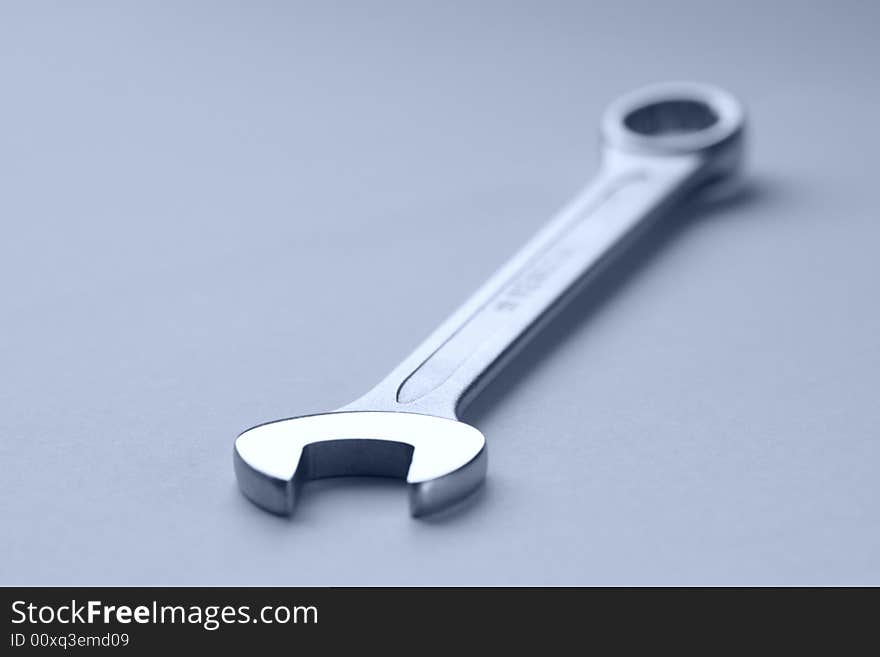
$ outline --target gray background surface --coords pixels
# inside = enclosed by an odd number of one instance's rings
[[[4,3],[0,9],[0,313],[0,466],[0,584],[517,584],[880,583],[880,279],[877,154],[880,149],[877,4],[646,2],[590,3],[235,3],[112,3],[75,8],[66,4]],[[238,494],[231,467],[231,441],[239,431],[261,421],[331,409],[352,399],[378,380],[588,179],[596,166],[598,117],[607,101],[642,83],[690,78],[724,85],[746,100],[752,118],[750,182],[740,200],[680,218],[666,239],[652,241],[560,318],[493,386],[467,416],[490,438],[489,483],[471,503],[439,519],[409,519],[402,482],[336,479],[310,485],[291,521],[265,515]]]

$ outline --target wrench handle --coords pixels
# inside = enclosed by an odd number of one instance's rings
[[[701,158],[693,154],[657,156],[610,151],[595,179],[580,194],[506,263],[399,366],[372,391],[348,407],[416,412],[453,418],[481,390],[511,357],[591,279],[590,275],[672,205],[680,200],[700,182]]]

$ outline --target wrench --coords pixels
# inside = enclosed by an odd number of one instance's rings
[[[417,516],[441,510],[466,497],[483,482],[487,467],[486,439],[478,429],[458,420],[458,414],[489,380],[564,304],[572,299],[606,261],[633,240],[644,228],[683,201],[734,177],[742,163],[744,118],[742,107],[730,94],[712,86],[690,83],[664,83],[634,91],[611,103],[602,120],[603,154],[601,168],[592,182],[389,375],[363,397],[335,411],[266,423],[245,431],[235,440],[234,467],[240,488],[249,499],[266,510],[283,515],[292,513],[303,481],[345,475],[404,477],[408,485],[411,514]]]

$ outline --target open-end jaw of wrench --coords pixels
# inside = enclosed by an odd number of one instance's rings
[[[242,433],[235,441],[234,462],[240,488],[255,504],[278,514],[291,514],[303,481],[351,474],[405,478],[409,488],[411,513],[416,516],[438,511],[464,498],[484,481],[487,465],[486,440],[479,430],[457,419],[459,413],[509,358],[590,280],[599,267],[657,219],[688,198],[728,180],[738,172],[742,160],[744,117],[741,105],[727,92],[702,84],[670,83],[646,87],[618,99],[607,109],[602,122],[603,156],[600,170],[592,182],[389,375],[365,396],[334,412],[298,417],[260,425]]]

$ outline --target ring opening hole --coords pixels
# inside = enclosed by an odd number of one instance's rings
[[[638,108],[628,113],[624,119],[625,126],[632,131],[645,136],[657,136],[678,135],[696,132],[706,129],[718,122],[719,118],[715,111],[706,103],[694,100],[670,99],[649,104]]]

